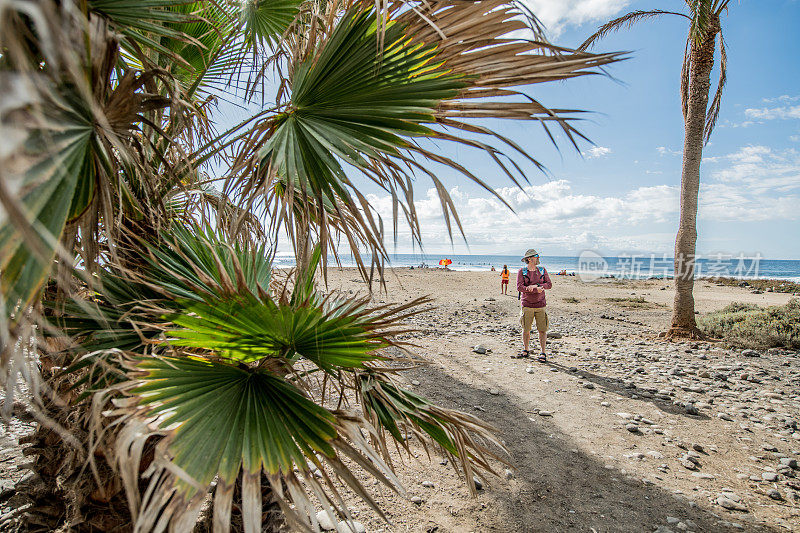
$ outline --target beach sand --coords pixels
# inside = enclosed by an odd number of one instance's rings
[[[510,472],[498,464],[499,477],[486,477],[476,499],[472,499],[464,482],[434,454],[429,459],[419,442],[410,441],[415,457],[401,457],[397,472],[408,490],[408,499],[375,484],[378,502],[387,512],[393,524],[387,525],[353,497],[349,502],[368,531],[460,532],[521,531],[641,532],[646,531],[800,531],[796,470],[781,463],[800,458],[800,433],[795,427],[800,411],[800,359],[798,353],[772,349],[749,357],[713,342],[664,342],[656,336],[668,326],[673,293],[669,280],[580,282],[576,277],[553,276],[553,289],[546,294],[552,330],[562,337],[549,340],[550,360],[547,364],[509,358],[521,348],[518,299],[512,280],[508,296],[500,296],[500,272],[463,272],[432,269],[395,269],[387,272],[387,293],[374,294],[374,302],[400,303],[429,294],[434,300],[426,312],[408,321],[419,330],[406,338],[430,364],[404,374],[407,387],[446,407],[463,410],[493,424],[509,452]],[[775,293],[753,294],[746,288],[717,286],[709,281],[698,281],[694,295],[701,314],[737,301],[766,305],[785,304],[792,295]],[[355,294],[367,292],[355,269],[329,270],[329,287]],[[687,402],[698,408],[698,415],[687,414]],[[484,345],[491,353],[474,353],[475,345]]]
[[[387,271],[387,292],[372,293],[374,303],[403,303],[423,295],[433,297],[423,313],[407,320],[416,331],[403,337],[430,363],[401,375],[406,387],[445,407],[464,411],[492,424],[508,451],[508,466],[497,464],[498,476],[486,476],[476,498],[472,498],[464,481],[434,453],[429,457],[416,437],[408,440],[413,455],[394,453],[396,472],[409,493],[400,496],[366,476],[360,476],[392,521],[388,525],[349,491],[341,489],[347,504],[368,532],[559,532],[800,531],[800,488],[791,459],[800,459],[800,359],[798,353],[775,349],[752,354],[705,342],[668,343],[657,336],[669,323],[673,292],[666,280],[582,282],[575,277],[553,276],[553,288],[546,294],[552,332],[561,336],[548,340],[550,359],[547,364],[509,358],[520,350],[519,300],[513,284],[507,296],[500,296],[500,273],[398,269]],[[735,301],[769,305],[786,303],[792,295],[776,293],[754,294],[744,287],[721,287],[703,280],[696,283],[695,296],[699,312],[709,312]],[[0,426],[0,481],[4,493],[27,472],[17,439],[32,429],[32,422],[13,418],[12,424]],[[369,294],[355,269],[329,269],[327,286],[352,296]],[[0,503],[0,513],[8,511],[14,499]],[[481,344],[490,351],[481,355],[472,349]],[[689,415],[687,403],[698,410]]]

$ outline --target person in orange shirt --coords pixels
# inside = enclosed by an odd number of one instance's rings
[[[509,282],[509,270],[505,264],[501,273],[501,294],[507,295],[507,291]]]

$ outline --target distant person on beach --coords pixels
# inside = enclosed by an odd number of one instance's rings
[[[522,335],[524,348],[520,354],[512,357],[530,357],[530,334],[534,321],[538,332],[540,348],[539,361],[546,362],[546,335],[549,325],[549,321],[546,311],[545,291],[553,287],[548,273],[543,267],[539,267],[539,255],[535,249],[528,249],[522,259],[526,266],[519,270],[517,276],[517,288],[521,295],[521,311],[520,320],[522,327]]]
[[[501,294],[507,295],[508,286],[509,282],[509,271],[507,265],[504,265],[501,274]]]

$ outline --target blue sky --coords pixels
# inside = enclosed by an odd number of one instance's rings
[[[520,143],[549,169],[548,175],[528,167],[531,186],[517,190],[486,155],[471,150],[441,145],[442,150],[485,180],[513,206],[517,214],[511,213],[488,193],[446,168],[436,169],[456,202],[469,245],[458,239],[450,245],[432,184],[421,176],[414,187],[426,253],[514,254],[533,246],[546,255],[575,255],[589,248],[606,255],[646,252],[671,254],[677,225],[683,125],[677,89],[687,29],[686,18],[664,15],[609,36],[595,46],[594,51],[631,51],[628,60],[609,67],[614,79],[594,75],[564,82],[534,85],[526,91],[547,107],[574,108],[592,111],[580,128],[596,145],[582,144],[580,154],[563,141],[557,151],[535,124],[501,121],[489,125]],[[756,254],[775,259],[800,259],[800,75],[794,53],[800,43],[795,29],[800,26],[799,0],[734,1],[722,22],[728,53],[728,79],[718,126],[703,154],[698,232],[699,254]],[[569,0],[524,0],[548,27],[550,39],[558,45],[577,46],[603,22],[635,9],[685,10],[683,1]],[[390,201],[384,193],[367,188],[374,206],[391,221]],[[413,251],[406,231],[400,228],[396,253]]]

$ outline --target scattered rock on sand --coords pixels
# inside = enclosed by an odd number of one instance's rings
[[[680,464],[685,468],[689,470],[697,470],[698,466],[698,465],[684,456],[680,460]]]
[[[748,509],[742,504],[733,500],[728,497],[730,495],[726,494],[725,495],[721,495],[717,498],[716,503],[722,507],[729,510],[734,510],[744,512],[748,512]]]
[[[486,346],[482,344],[477,345],[473,347],[473,352],[476,353],[481,354],[485,354],[490,351]]]
[[[316,518],[319,523],[321,529],[327,531],[335,529],[334,523],[327,512],[323,510],[324,511],[320,511],[316,514]],[[335,512],[331,513],[335,516]]]
[[[783,500],[783,498],[780,492],[773,488],[767,491],[767,496],[774,500],[779,500],[777,501]]]
[[[342,533],[366,533],[366,528],[362,523],[358,521],[346,522],[348,521],[341,521],[338,525],[338,531]]]

